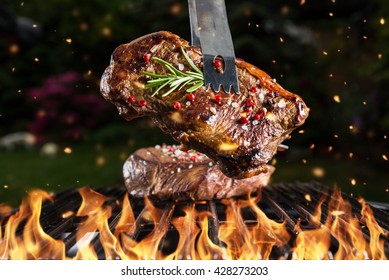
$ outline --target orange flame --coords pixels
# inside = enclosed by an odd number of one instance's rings
[[[54,239],[44,232],[39,221],[41,210],[42,202],[46,200],[51,200],[51,196],[47,193],[40,190],[30,192],[26,200],[22,202],[21,206],[18,212],[10,216],[6,224],[5,223],[4,237],[0,239],[0,259],[65,259],[65,246],[62,241]],[[18,233],[18,226],[26,220],[25,229],[22,233]]]
[[[360,222],[353,214],[351,206],[349,202],[343,199],[339,191],[335,191],[333,194],[328,206],[328,214],[324,224],[319,224],[317,228],[303,231],[298,223],[294,229],[299,233],[296,241],[296,245],[293,251],[295,259],[335,259],[339,260],[344,259],[350,260],[365,259],[385,259],[383,240],[380,238],[386,234],[376,221],[370,207],[361,198],[359,201],[362,206],[361,214],[362,218]],[[364,221],[369,230],[370,238],[370,246],[367,242],[360,224]],[[317,225],[322,215],[321,207],[323,200],[320,201],[316,214],[312,217]],[[331,242],[331,238],[335,239],[339,244],[336,252],[333,255],[330,250]]]
[[[269,259],[270,254],[274,246],[280,247],[284,245],[289,241],[290,237],[286,229],[285,222],[281,223],[278,223],[268,218],[264,212],[257,206],[256,202],[252,197],[247,200],[238,201],[232,200],[226,202],[226,218],[227,222],[220,227],[219,235],[221,240],[227,244],[227,259]],[[247,226],[244,222],[242,216],[242,210],[247,207],[248,207],[255,213],[257,218],[256,225],[252,227]]]
[[[274,250],[280,253],[277,258],[285,258],[285,252],[294,259],[386,259],[383,238],[389,234],[380,227],[375,218],[373,211],[362,198],[358,200],[361,207],[360,218],[353,213],[351,203],[344,199],[339,191],[332,193],[325,210],[323,206],[327,198],[320,199],[313,214],[309,214],[309,225],[305,226],[299,220],[293,229],[288,228],[286,221],[273,221],[258,206],[261,196],[238,200],[234,199],[221,201],[225,211],[225,218],[219,223],[214,210],[200,210],[202,201],[181,207],[178,211],[175,203],[163,210],[157,207],[146,196],[143,211],[135,217],[128,195],[124,196],[123,201],[116,201],[122,213],[113,217],[113,208],[108,202],[109,198],[87,187],[78,190],[83,200],[77,211],[68,211],[62,214],[63,219],[80,219],[76,234],[75,252],[72,258],[67,252],[64,241],[55,239],[45,232],[40,222],[43,201],[54,202],[52,196],[41,190],[31,192],[16,211],[4,204],[0,204],[0,259],[98,259],[99,254],[94,246],[96,242],[100,244],[106,259],[163,259],[170,260],[177,259],[270,259]],[[166,243],[173,242],[169,239],[175,239],[175,243],[170,251],[163,250]],[[256,218],[248,221],[242,218],[248,211]],[[216,225],[217,232],[210,232],[209,224]],[[174,231],[176,236],[168,239]],[[295,245],[289,246],[292,240]],[[136,237],[143,233],[142,238]]]

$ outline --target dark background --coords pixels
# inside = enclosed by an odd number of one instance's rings
[[[33,148],[27,149],[22,145],[12,148],[0,147],[0,202],[17,204],[26,191],[35,188],[55,191],[87,185],[98,188],[105,185],[122,184],[121,168],[126,157],[137,148],[173,141],[160,133],[147,118],[127,123],[119,117],[115,108],[100,96],[99,81],[115,47],[145,34],[161,30],[169,30],[188,40],[190,35],[187,1],[168,0],[162,1],[100,0],[86,1],[64,0],[40,0],[18,1],[12,0],[0,2],[0,138],[15,132],[25,131],[35,135],[37,142]],[[389,153],[388,149],[389,113],[388,87],[389,83],[389,2],[382,0],[363,1],[340,0],[226,1],[227,9],[236,55],[256,65],[271,75],[285,88],[300,95],[311,109],[307,122],[292,134],[292,139],[284,143],[291,147],[287,151],[277,154],[272,163],[277,168],[272,181],[317,181],[339,188],[348,194],[376,201],[389,202]],[[58,151],[50,154],[42,152],[42,147],[48,142],[57,144]]]

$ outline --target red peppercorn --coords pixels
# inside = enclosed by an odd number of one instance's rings
[[[145,54],[143,58],[145,62],[148,62],[150,60],[151,56],[151,54]]]
[[[180,102],[176,101],[173,105],[173,107],[175,110],[179,110],[181,107],[181,106]]]
[[[139,100],[138,102],[138,105],[141,107],[145,107],[147,105],[147,101],[142,99],[143,100]]]
[[[197,157],[193,155],[189,158],[190,160],[191,161],[196,162],[197,161]]]
[[[136,101],[134,96],[129,96],[128,101],[131,103],[135,103],[135,101]]]
[[[263,111],[259,112],[254,115],[254,118],[255,120],[259,120],[263,117],[264,113]]]
[[[251,107],[255,105],[255,102],[251,99],[247,99],[246,101],[246,105],[247,107]]]
[[[195,95],[193,93],[189,93],[191,94],[188,94],[187,99],[190,101],[194,101],[195,99]]]
[[[257,93],[259,90],[260,89],[256,86],[255,86],[251,88],[250,91],[252,93]]]
[[[222,96],[219,94],[218,94],[214,96],[214,101],[217,103],[221,103],[222,99]]]
[[[220,68],[222,65],[222,61],[219,59],[215,59],[213,65],[214,63],[214,67],[216,68]]]
[[[240,123],[242,124],[246,124],[250,121],[249,120],[246,116],[242,116],[240,119]]]

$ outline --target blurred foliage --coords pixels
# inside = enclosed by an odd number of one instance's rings
[[[41,145],[50,141],[54,141],[58,143],[84,140],[90,130],[95,129],[104,125],[104,115],[108,110],[108,103],[104,101],[101,97],[92,92],[87,88],[80,87],[79,83],[81,79],[80,75],[75,72],[67,72],[61,75],[48,77],[44,82],[42,87],[31,88],[28,92],[29,101],[35,102],[37,107],[33,119],[28,122],[28,130],[36,136],[37,144]]]
[[[248,0],[234,1],[226,0],[227,9],[236,55],[262,68],[287,89],[301,95],[311,109],[309,118],[302,128],[292,134],[293,138],[286,144],[294,147],[289,154],[298,158],[305,154],[326,155],[339,159],[361,160],[378,169],[388,171],[388,158],[389,102],[386,91],[389,86],[389,2],[385,0],[342,0],[336,1],[284,0],[264,1]],[[186,0],[100,0],[86,1],[64,0],[31,0],[27,1],[7,0],[0,3],[0,45],[1,49],[0,90],[0,135],[19,130],[26,130],[45,101],[38,98],[31,100],[28,94],[34,89],[44,88],[48,78],[60,76],[72,71],[81,75],[82,80],[73,82],[72,87],[77,89],[72,96],[78,96],[82,92],[95,94],[100,98],[99,81],[114,48],[148,33],[163,30],[168,30],[190,40],[189,20]],[[133,132],[123,131],[121,126],[126,123],[119,117],[114,106],[100,111],[103,118],[90,137],[99,141],[111,142],[115,139],[131,137]],[[140,131],[143,124],[150,125],[148,120],[133,126],[135,131]],[[144,138],[159,140],[158,136],[148,134]],[[60,121],[62,111],[54,109]]]

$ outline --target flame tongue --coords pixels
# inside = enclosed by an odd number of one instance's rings
[[[308,226],[300,220],[293,226],[290,221],[277,222],[269,218],[258,205],[259,196],[241,200],[233,199],[222,201],[222,205],[225,209],[225,217],[217,217],[218,212],[201,202],[182,204],[172,202],[161,209],[155,206],[146,196],[143,211],[136,216],[127,194],[121,203],[88,188],[80,188],[79,192],[83,200],[78,210],[68,211],[62,215],[64,220],[74,218],[73,212],[82,220],[75,234],[76,244],[70,249],[76,251],[71,258],[63,240],[55,239],[46,233],[40,223],[42,203],[53,201],[52,197],[44,191],[31,192],[15,213],[8,205],[0,205],[0,259],[98,259],[99,254],[93,244],[100,244],[106,259],[270,259],[275,250],[281,253],[278,258],[290,255],[295,259],[386,259],[383,238],[388,235],[378,224],[371,209],[362,198],[358,200],[361,207],[360,218],[353,212],[349,201],[344,199],[339,191],[335,191],[330,198],[324,197],[319,200],[312,214],[308,214]],[[121,208],[121,214],[113,217],[113,206]],[[246,213],[251,213],[252,219],[248,221],[243,218]],[[209,225],[213,225],[212,230],[218,232],[210,232]],[[164,249],[166,245],[171,245],[168,251]],[[293,241],[295,246],[288,246]]]
[[[351,205],[348,201],[344,200],[339,191],[335,191],[333,194],[328,206],[328,214],[324,224],[317,224],[320,218],[322,212],[319,208],[313,217],[317,228],[303,231],[298,223],[294,230],[299,233],[296,241],[296,245],[293,250],[294,258],[299,259],[334,259],[341,260],[346,259],[350,260],[367,259],[386,259],[384,252],[384,244],[381,238],[385,233],[376,221],[370,207],[361,198],[359,201],[362,206],[361,215],[361,221],[353,214]],[[338,244],[336,252],[331,252],[331,238],[335,239]],[[363,221],[369,230],[370,238],[363,231],[361,225]],[[324,200],[322,199],[319,204],[320,207]],[[368,243],[367,239],[370,239],[370,246]]]
[[[52,238],[52,237],[45,233],[39,221],[41,213],[42,202],[46,200],[51,200],[51,196],[47,193],[43,191],[38,190],[36,191],[30,192],[28,198],[22,203],[18,212],[10,216],[5,226],[4,237],[0,239],[0,259],[65,259],[65,246],[63,242]],[[26,221],[22,235],[18,233],[18,226],[25,221]]]
[[[361,215],[362,213],[362,219],[366,225],[369,230],[370,236],[370,240],[369,245],[367,249],[371,249],[369,253],[372,259],[381,260],[386,259],[384,249],[384,241],[379,236],[384,236],[388,237],[389,233],[384,231],[378,224],[374,217],[373,211],[366,203],[361,197],[359,200],[362,206]]]
[[[251,198],[246,201],[239,201],[231,200],[226,202],[226,218],[227,222],[220,227],[220,238],[227,246],[227,259],[269,259],[272,250],[274,246],[280,247],[284,245],[289,241],[290,237],[287,231],[284,223],[278,223],[268,218],[264,212],[258,207],[253,198]],[[245,223],[242,217],[242,210],[248,207],[254,212],[257,218],[255,226],[250,226]]]

